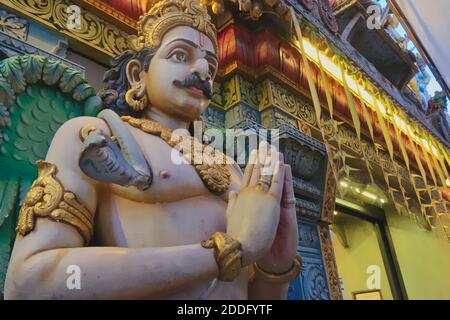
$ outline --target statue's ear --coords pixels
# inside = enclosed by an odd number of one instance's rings
[[[134,59],[130,61],[129,61],[126,67],[126,72],[127,78],[131,86],[132,87],[143,82],[143,70],[142,63],[138,60]]]

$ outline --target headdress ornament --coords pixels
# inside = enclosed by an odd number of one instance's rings
[[[138,36],[131,36],[129,39],[129,44],[132,49],[136,51],[141,51],[144,47],[151,48],[156,48],[160,46],[162,39],[166,32],[177,26],[189,26],[207,35],[213,43],[214,47],[217,53],[217,31],[208,13],[206,8],[201,5],[198,0],[157,0],[150,8],[147,14],[140,17],[138,24]]]

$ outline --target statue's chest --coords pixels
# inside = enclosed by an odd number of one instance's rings
[[[153,181],[151,187],[145,191],[141,191],[133,187],[127,188],[115,185],[110,186],[113,193],[134,201],[149,203],[158,203],[171,202],[193,197],[211,194],[204,185],[195,168],[184,160],[179,153],[157,136],[153,136],[136,129],[131,128],[133,134],[140,147],[145,158],[151,169],[153,177]]]
[[[97,220],[97,235],[103,245],[117,245],[135,247],[162,246],[172,246],[190,244],[209,238],[212,233],[218,230],[225,231],[225,214],[227,202],[220,197],[213,194],[206,188],[194,167],[190,164],[180,163],[179,153],[158,137],[143,133],[137,130],[132,130],[145,158],[150,166],[153,174],[153,182],[150,188],[144,192],[132,187],[127,188],[116,185],[109,185],[103,190],[99,202]]]

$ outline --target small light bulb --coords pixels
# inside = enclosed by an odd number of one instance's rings
[[[344,187],[348,187],[348,183],[344,181],[342,181],[341,180],[340,185]]]

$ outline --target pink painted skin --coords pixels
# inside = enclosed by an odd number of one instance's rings
[[[170,175],[168,171],[166,170],[162,170],[160,173],[160,178],[163,179],[169,179],[170,177]]]
[[[283,195],[280,204],[280,219],[275,238],[272,246],[266,256],[261,259],[258,264],[263,270],[270,271],[273,273],[284,273],[291,268],[292,262],[297,254],[298,234],[298,229],[296,217],[295,203],[289,203],[289,200],[295,199],[293,184],[292,171],[289,165],[284,166],[285,173],[283,191]]]

